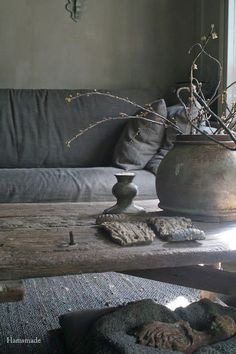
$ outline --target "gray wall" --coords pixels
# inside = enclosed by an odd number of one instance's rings
[[[0,65],[0,87],[21,88],[87,88],[156,87],[160,88],[160,94],[165,93],[174,82],[187,79],[190,60],[187,51],[195,36],[195,0],[87,0],[87,7],[79,23],[74,23],[70,18],[64,7],[67,0],[0,0],[0,42],[1,46]]]

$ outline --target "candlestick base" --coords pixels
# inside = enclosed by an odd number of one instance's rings
[[[113,195],[117,198],[117,203],[113,206],[103,211],[104,214],[119,214],[123,213],[130,214],[138,214],[145,213],[145,209],[141,207],[134,204],[133,200],[136,196],[138,192],[138,187],[132,182],[135,176],[135,173],[119,173],[115,175],[117,179],[117,183],[113,186],[112,191]]]

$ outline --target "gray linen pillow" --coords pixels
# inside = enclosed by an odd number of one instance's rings
[[[145,167],[145,169],[151,172],[155,175],[156,175],[161,162],[166,155],[169,151],[170,147],[168,147],[165,145],[160,149],[159,149],[157,153],[149,160]]]
[[[139,118],[130,118],[125,127],[115,147],[113,155],[113,163],[117,166],[126,170],[132,170],[143,169],[150,159],[160,147],[164,136],[165,129],[164,124],[159,125],[154,123],[148,122]],[[167,109],[164,99],[157,100],[150,105],[154,111],[162,116],[167,117]],[[144,115],[146,118],[163,123],[162,119],[157,116],[153,113],[145,113],[141,110],[138,114]]]
[[[177,134],[179,134],[178,130],[173,127],[170,125],[165,128],[165,132],[162,146],[158,150],[152,157],[144,168],[156,175],[158,169],[161,162],[170,149],[172,148]],[[167,116],[170,121],[176,124],[178,128],[182,130],[184,134],[190,134],[191,126],[189,122],[187,121],[184,107],[179,104],[173,106],[167,107]],[[197,117],[199,111],[197,107],[193,106],[190,112],[191,118]]]

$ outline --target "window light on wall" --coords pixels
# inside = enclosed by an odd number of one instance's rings
[[[227,61],[227,85],[228,85],[234,81],[236,81],[236,0],[228,0],[228,28]],[[236,100],[236,85],[234,85],[228,90],[227,94],[229,103],[233,104]]]

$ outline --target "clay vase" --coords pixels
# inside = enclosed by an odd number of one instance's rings
[[[145,212],[144,208],[138,206],[134,204],[133,200],[138,192],[138,187],[132,182],[135,176],[135,173],[117,173],[115,175],[117,179],[117,183],[113,186],[112,191],[113,195],[117,198],[117,203],[112,207],[103,211],[103,213],[108,214],[119,214],[123,213],[130,214],[137,214]]]
[[[178,135],[172,149],[170,150],[161,163],[157,173],[156,182],[157,195],[159,199],[159,207],[164,210],[176,214],[188,215],[193,218],[200,216],[210,221],[236,220],[236,152],[227,149],[212,141],[205,136],[201,135]],[[216,135],[215,138],[223,142],[228,146],[236,147],[228,135]]]

